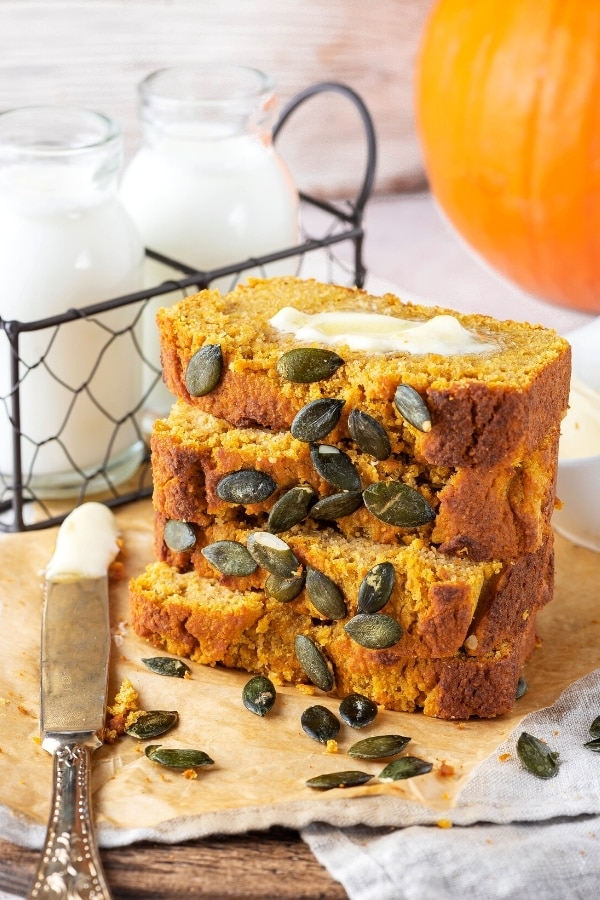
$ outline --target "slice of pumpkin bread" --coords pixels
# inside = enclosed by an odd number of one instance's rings
[[[329,687],[342,696],[357,691],[389,709],[400,711],[424,710],[425,714],[447,719],[475,716],[490,717],[507,712],[513,705],[520,673],[535,641],[535,614],[531,616],[526,628],[511,641],[505,641],[485,656],[471,657],[462,652],[447,658],[421,659],[403,656],[396,645],[386,649],[373,650],[358,643],[350,637],[341,622],[323,623],[287,604],[254,590],[235,590],[192,571],[183,573],[165,563],[155,562],[131,582],[131,623],[137,633],[166,652],[188,657],[205,665],[222,665],[268,675],[278,683],[305,683],[309,680],[296,655],[295,648],[298,636],[309,639],[308,645],[323,663],[331,678]]]
[[[377,419],[386,429],[396,427],[415,459],[434,466],[492,466],[500,462],[518,465],[560,422],[567,408],[570,376],[570,345],[555,332],[545,327],[405,303],[389,293],[378,298],[363,291],[289,277],[250,281],[225,295],[211,289],[157,311],[164,379],[173,395],[236,426],[258,426],[277,431],[288,430],[294,418],[307,403],[324,398],[344,400],[346,415],[356,408]],[[281,357],[290,350],[330,347],[321,340],[302,340],[273,326],[271,320],[287,306],[305,314],[331,312],[383,314],[410,324],[423,324],[439,316],[448,316],[474,338],[469,351],[443,355],[438,352],[368,352],[340,344],[333,347],[342,363],[325,377],[305,382],[289,379],[289,367],[282,372]],[[424,433],[407,423],[394,402],[399,384],[414,388],[428,408],[432,427]],[[223,366],[214,382],[197,377],[198,351],[218,347]]]
[[[498,463],[493,466],[441,467],[415,460],[397,430],[389,429],[390,453],[384,460],[362,450],[348,432],[347,416],[326,439],[326,446],[338,448],[358,473],[359,491],[350,491],[336,505],[339,489],[325,478],[314,464],[315,446],[294,437],[289,431],[275,432],[257,428],[236,428],[180,401],[174,405],[168,418],[156,421],[151,439],[154,507],[169,518],[177,518],[205,526],[216,516],[241,524],[266,522],[277,504],[297,502],[314,526],[334,520],[339,531],[349,538],[366,537],[378,542],[408,542],[417,536],[444,551],[466,555],[475,560],[496,559],[509,560],[539,549],[549,532],[555,497],[558,425],[519,463]],[[420,494],[433,513],[422,525],[397,525],[378,514],[377,499],[364,501],[360,492],[379,482],[402,484]],[[238,472],[257,481],[254,500],[251,494],[241,502],[225,498],[219,490],[221,480]]]

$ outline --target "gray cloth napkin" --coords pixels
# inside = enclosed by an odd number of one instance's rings
[[[431,811],[415,809],[415,824],[396,830],[359,827],[343,830],[317,822],[302,831],[302,836],[321,863],[343,885],[351,900],[450,900],[467,897],[471,900],[534,900],[586,900],[600,896],[600,754],[584,748],[592,721],[600,714],[600,668],[567,688],[553,706],[531,713],[496,751],[474,771],[452,810],[442,816],[454,824],[447,829],[418,822],[432,822]],[[522,767],[516,754],[516,741],[523,730],[531,733],[560,753],[558,776],[549,780],[538,779]]]

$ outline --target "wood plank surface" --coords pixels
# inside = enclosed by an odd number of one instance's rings
[[[218,836],[178,845],[145,843],[105,850],[101,853],[107,879],[116,900],[170,900],[189,897],[198,900],[342,900],[348,896],[345,891],[318,862],[296,832],[283,829],[274,829],[268,832],[250,833],[243,836]],[[39,854],[0,840],[0,890],[24,897],[32,882]]]
[[[100,110],[116,119],[123,129],[127,159],[141,143],[136,110],[136,85],[143,77],[160,67],[199,62],[234,62],[259,68],[274,76],[282,102],[315,81],[342,81],[358,92],[370,109],[378,135],[379,157],[376,185],[378,192],[392,192],[423,184],[422,162],[414,125],[413,98],[414,63],[421,31],[432,0],[382,0],[367,5],[360,0],[243,0],[126,0],[0,0],[0,109],[33,104],[73,104]],[[361,124],[352,106],[343,98],[332,97],[312,102],[288,124],[280,148],[301,187],[312,192],[346,197],[357,186],[357,173],[362,171],[365,144]]]

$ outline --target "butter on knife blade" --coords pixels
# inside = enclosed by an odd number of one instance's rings
[[[42,625],[41,658],[41,709],[40,718],[43,746],[53,757],[53,790],[46,842],[29,898],[40,898],[60,887],[60,896],[102,900],[111,896],[102,868],[92,827],[90,784],[91,753],[102,744],[97,734],[104,722],[110,648],[110,628],[108,604],[108,568],[119,551],[117,522],[108,508],[101,503],[85,503],[69,514],[59,529],[55,551],[46,571]]]

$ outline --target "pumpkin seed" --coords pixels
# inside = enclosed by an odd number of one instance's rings
[[[398,735],[391,734],[387,735],[373,736],[357,742],[350,747],[347,754],[354,758],[371,759],[375,759],[393,756],[401,752],[409,742],[411,738]]]
[[[304,442],[311,442],[320,440],[332,431],[339,421],[345,401],[331,398],[322,398],[309,403],[298,412],[291,423],[290,430],[293,437]]]
[[[324,744],[329,740],[334,739],[339,732],[341,726],[337,717],[327,707],[320,705],[314,705],[304,710],[301,716],[301,725],[304,732],[314,740]]]
[[[280,602],[285,603],[290,602],[298,597],[304,587],[305,581],[304,575],[291,578],[285,578],[276,574],[270,574],[265,583],[265,590],[267,594]]]
[[[269,532],[254,532],[247,538],[247,548],[256,562],[272,574],[288,579],[300,574],[300,563],[287,543],[280,538]]]
[[[313,777],[305,782],[308,787],[319,790],[327,790],[335,788],[340,788],[358,786],[363,784],[372,779],[372,775],[359,771],[339,771],[341,772],[328,773]]]
[[[179,659],[167,657],[156,657],[143,659],[140,661],[154,672],[166,676],[184,678],[192,672],[189,666]]]
[[[595,718],[591,725],[589,729],[589,733],[592,738],[600,738],[600,715]]]
[[[391,444],[385,428],[374,418],[358,409],[353,409],[348,418],[348,429],[351,437],[363,452],[367,453],[379,460],[386,460],[391,454]]]
[[[595,752],[600,752],[600,737],[598,737],[584,743],[583,746],[586,748]]]
[[[193,526],[187,522],[173,519],[169,519],[165,524],[163,532],[163,539],[168,548],[174,552],[184,552],[192,549],[196,542],[196,536]]]
[[[276,482],[266,473],[252,469],[242,469],[222,477],[216,487],[217,496],[224,501],[245,505],[262,502],[269,498],[277,488]]]
[[[312,462],[318,474],[326,481],[341,491],[355,491],[360,490],[361,484],[359,474],[349,457],[337,447],[325,444],[312,444],[310,450]]]
[[[393,782],[398,780],[410,778],[425,774],[432,770],[433,764],[417,757],[407,756],[393,761],[384,768],[379,775],[378,779],[383,782]]]
[[[547,779],[554,777],[558,771],[558,765],[557,761],[559,754],[550,750],[547,745],[537,738],[526,732],[522,732],[517,742],[516,748],[520,761],[527,770],[537,777]]]
[[[178,713],[174,711],[153,710],[142,714],[130,725],[125,727],[125,733],[140,740],[150,739],[158,736],[164,734],[176,725],[178,720]]]
[[[191,396],[198,397],[206,395],[216,387],[222,375],[223,363],[222,351],[219,344],[206,345],[197,351],[191,358],[187,366],[185,378],[186,387]]]
[[[163,748],[162,745],[148,745],[145,749],[145,754],[149,759],[166,767],[181,769],[197,768],[214,764],[214,761],[203,751],[187,748]]]
[[[308,514],[317,497],[316,492],[308,485],[300,485],[292,488],[282,495],[274,505],[269,515],[267,527],[270,532],[277,533],[288,530],[303,520]]]
[[[309,383],[324,380],[332,376],[345,361],[333,351],[316,348],[295,348],[283,354],[277,361],[276,368],[279,375],[287,381],[299,383]]]
[[[388,601],[391,595],[395,581],[395,570],[393,565],[387,561],[375,565],[367,572],[362,581],[358,591],[357,608],[359,613],[374,613],[379,611]]]
[[[313,684],[325,692],[331,691],[334,686],[334,680],[332,672],[324,655],[320,649],[312,639],[304,635],[298,634],[295,639],[295,652],[298,662],[309,679]]]
[[[239,542],[231,540],[221,540],[208,545],[201,550],[202,555],[221,573],[233,576],[247,576],[256,571],[258,565],[245,546]]]
[[[344,722],[353,728],[357,729],[362,728],[372,723],[376,717],[378,712],[378,707],[372,700],[359,693],[351,693],[344,698],[341,702],[339,708],[340,715]]]
[[[355,642],[368,649],[385,649],[391,647],[399,641],[403,633],[403,629],[397,621],[389,616],[379,613],[369,614],[359,613],[347,622],[344,628],[347,633]]]
[[[251,712],[261,717],[265,716],[272,708],[275,702],[276,696],[276,690],[272,682],[266,676],[258,675],[252,678],[245,684],[242,694],[243,705]]]
[[[430,431],[432,426],[431,416],[428,407],[420,395],[414,388],[407,384],[399,384],[396,390],[394,398],[394,402],[397,409],[407,422],[419,430],[426,433]]]
[[[379,482],[371,485],[363,491],[363,500],[370,513],[385,523],[393,526],[415,528],[430,522],[435,518],[435,512],[422,495],[415,489],[401,482]]]
[[[354,513],[363,503],[362,493],[359,489],[355,491],[344,491],[327,496],[316,502],[310,509],[310,516],[316,520],[321,520],[332,521]]]
[[[524,696],[528,689],[528,685],[526,679],[522,676],[520,676],[517,686],[516,690],[515,699],[519,699]]]
[[[306,588],[309,599],[317,611],[329,619],[334,620],[343,618],[347,615],[346,605],[341,590],[330,578],[320,571],[310,566],[306,566]]]

